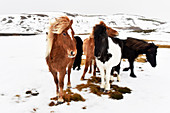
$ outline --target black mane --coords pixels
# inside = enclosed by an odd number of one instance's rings
[[[108,35],[106,31],[106,27],[103,25],[97,25],[92,29],[94,30],[93,33],[95,41],[95,55],[100,61],[104,63],[110,59],[111,56],[112,58],[112,55],[108,53]]]

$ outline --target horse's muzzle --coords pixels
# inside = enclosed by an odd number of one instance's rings
[[[69,51],[68,54],[69,59],[70,58],[74,58],[75,57],[77,53],[73,51]]]

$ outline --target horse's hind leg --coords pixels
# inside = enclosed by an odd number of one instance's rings
[[[115,68],[117,78],[117,82],[120,82],[120,76],[119,78],[120,69],[120,65],[121,61]]]
[[[92,59],[89,66],[90,68],[88,73],[91,73],[92,71]]]
[[[81,78],[81,80],[84,80],[85,75],[87,71],[91,61],[90,60],[88,57],[86,60],[84,71],[83,74]]]
[[[94,60],[94,67],[93,76],[96,76],[96,69],[97,67],[96,60]]]

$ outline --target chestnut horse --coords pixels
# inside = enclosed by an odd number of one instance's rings
[[[83,43],[83,51],[86,56],[85,66],[83,74],[81,78],[81,80],[84,80],[86,72],[87,72],[89,65],[90,67],[89,73],[91,73],[91,69],[92,61],[94,61],[94,65],[93,76],[97,75],[96,74],[96,63],[94,55],[94,39],[92,35],[90,35],[89,38],[85,39]],[[119,33],[115,30],[110,27],[106,26],[106,24],[102,21],[100,21],[100,25],[104,25],[106,27],[106,31],[109,37],[114,37],[119,35]]]
[[[47,44],[46,61],[50,71],[52,74],[53,75],[56,86],[56,92],[58,100],[58,103],[64,103],[63,96],[64,78],[66,73],[66,69],[68,66],[68,80],[67,87],[71,87],[70,76],[71,70],[75,57],[77,53],[76,45],[76,41],[74,38],[74,32],[71,26],[72,26],[73,20],[69,20],[69,18],[64,16],[64,17],[55,18],[55,22],[51,23],[50,24],[49,33],[48,31],[47,40]],[[71,31],[69,35],[69,30]],[[58,78],[59,76],[59,80]]]

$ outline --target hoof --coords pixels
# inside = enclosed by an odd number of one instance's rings
[[[84,77],[81,77],[80,81],[81,79],[81,81],[85,80]]]
[[[112,76],[110,76],[110,81],[114,81],[114,77]]]
[[[134,78],[138,78],[137,77],[136,75],[130,75],[130,77]]]
[[[78,68],[77,71],[81,70],[81,68]]]
[[[72,88],[70,83],[69,85],[67,85],[68,90],[69,89]]]
[[[59,98],[57,102],[57,104],[63,104],[64,102],[64,100]]]
[[[57,101],[57,104],[63,104],[64,102]]]
[[[106,91],[103,93],[108,94],[110,93],[110,90],[104,90]]]
[[[103,92],[104,92],[104,88],[100,88],[100,91]]]

